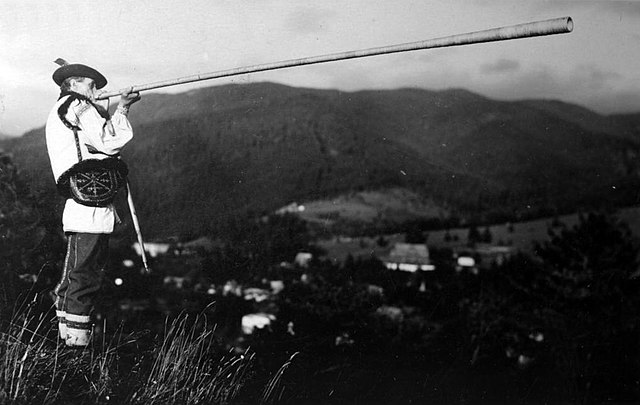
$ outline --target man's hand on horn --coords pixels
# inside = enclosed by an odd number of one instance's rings
[[[119,106],[127,109],[133,104],[141,99],[140,92],[133,92],[133,87],[131,87],[121,91],[120,96]]]

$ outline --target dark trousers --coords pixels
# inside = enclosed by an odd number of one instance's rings
[[[71,233],[67,233],[68,245],[62,277],[55,289],[56,299],[56,309],[74,315],[89,315],[93,309],[97,295],[101,287],[108,258],[108,250],[109,234]]]

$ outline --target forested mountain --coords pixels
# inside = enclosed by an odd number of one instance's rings
[[[639,184],[637,159],[640,152],[640,115],[603,116],[578,106],[555,101],[531,100],[508,102],[492,100],[464,90],[431,91],[415,89],[349,92],[288,87],[269,83],[209,87],[176,95],[150,94],[132,108],[131,117],[136,136],[123,154],[131,169],[131,181],[143,226],[151,237],[194,235],[215,230],[219,223],[250,210],[256,212],[271,211],[292,201],[304,202],[363,190],[408,189],[439,205],[443,212],[472,220],[498,220],[522,218],[602,204],[625,205],[635,203]],[[43,127],[0,145],[12,152],[15,160],[31,180],[35,189],[51,191],[53,184],[44,144]]]

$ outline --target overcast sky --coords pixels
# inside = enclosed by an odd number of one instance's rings
[[[251,65],[352,50],[397,44],[570,15],[574,21],[574,31],[569,34],[458,47],[417,51],[293,68],[201,82],[198,86],[272,81],[294,86],[348,90],[389,89],[412,86],[427,89],[464,88],[493,98],[508,100],[531,98],[557,99],[582,105],[603,114],[640,111],[640,2],[616,1],[424,0],[234,0],[132,1],[128,0],[96,1],[23,1],[4,2],[0,19],[0,133],[17,135],[44,124],[49,110],[57,98],[58,90],[50,77],[57,66],[52,61],[59,57],[95,67],[109,79],[108,90],[115,90],[128,86]],[[157,91],[180,92],[197,87],[191,83]]]

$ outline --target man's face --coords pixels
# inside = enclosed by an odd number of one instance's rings
[[[73,80],[72,85],[72,90],[77,93],[83,95],[93,101],[95,97],[96,87],[94,80],[90,78],[80,78],[76,80]]]

